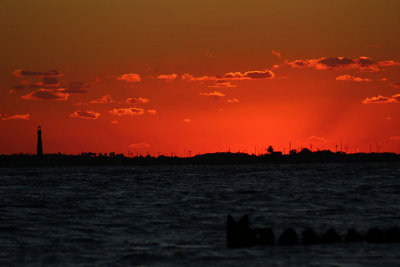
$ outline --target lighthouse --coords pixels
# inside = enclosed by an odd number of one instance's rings
[[[37,133],[38,137],[37,142],[37,155],[39,156],[43,155],[42,139],[41,136],[41,128],[42,127],[38,126],[38,130]]]

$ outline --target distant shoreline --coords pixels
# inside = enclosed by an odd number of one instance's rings
[[[40,156],[23,154],[5,155],[0,155],[0,168],[31,167],[42,167],[83,166],[129,166],[152,165],[226,165],[249,164],[287,164],[310,163],[358,163],[381,162],[400,162],[400,154],[392,153],[361,153],[347,154],[343,152],[332,152],[328,150],[313,152],[307,149],[297,153],[283,154],[279,152],[275,152],[258,156],[253,154],[224,152],[202,154],[191,157],[161,156],[156,157],[150,156],[126,157],[121,154],[110,153],[109,155],[97,155],[93,153],[83,153],[79,155],[51,154],[45,154]]]

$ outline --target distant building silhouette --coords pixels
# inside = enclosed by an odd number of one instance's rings
[[[37,155],[39,156],[43,154],[42,140],[41,135],[41,128],[42,127],[38,126],[38,130],[37,133],[38,137],[37,144]]]

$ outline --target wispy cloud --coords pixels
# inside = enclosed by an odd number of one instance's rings
[[[382,67],[399,66],[400,63],[392,60],[382,61],[375,61],[368,57],[361,57],[353,59],[342,57],[331,58],[327,57],[322,58],[316,59],[296,60],[291,62],[287,62],[287,64],[294,68],[313,68],[319,70],[325,70],[348,69],[354,69],[362,71],[380,71]]]
[[[101,115],[102,114],[89,110],[78,110],[69,115],[71,116],[70,117],[76,118],[87,119],[98,119]]]
[[[141,143],[137,143],[131,144],[128,146],[133,149],[139,149],[150,148],[150,145],[148,143],[142,142]]]
[[[228,99],[227,102],[230,103],[239,103],[239,100],[235,98],[231,99]]]
[[[68,100],[69,95],[67,93],[59,92],[61,91],[56,91],[45,89],[39,89],[39,90],[32,92],[26,95],[22,96],[23,99],[30,100],[49,100],[64,101]]]
[[[314,135],[309,137],[304,141],[308,142],[315,143],[324,143],[328,142],[328,140],[322,137],[316,136]]]
[[[137,108],[133,107],[131,108],[127,108],[113,109],[109,112],[112,114],[118,116],[135,116],[142,115],[144,114],[144,110],[141,108]]]
[[[31,115],[29,114],[17,114],[9,116],[5,115],[1,116],[0,114],[0,116],[2,120],[29,120]]]
[[[336,77],[336,80],[339,81],[344,81],[361,82],[369,82],[372,80],[368,78],[364,78],[353,76],[347,74],[345,75],[344,75]]]
[[[389,138],[389,140],[394,141],[400,141],[400,136],[393,136]]]
[[[196,77],[190,74],[186,73],[187,74],[183,74],[181,77],[182,80],[190,82],[199,82],[212,81],[216,81],[221,79],[223,78],[218,78],[215,76],[200,76]]]
[[[22,84],[18,84],[20,85],[16,85],[12,87],[9,91],[10,94],[14,93],[16,90],[18,91],[26,89],[26,86]]]
[[[275,56],[279,58],[281,58],[281,53],[277,51],[273,50],[270,52]]]
[[[115,101],[114,102],[111,96],[107,94],[107,95],[102,96],[101,98],[90,101],[89,103],[104,104],[114,103]]]
[[[118,77],[117,76],[117,80],[119,80],[124,81],[129,83],[140,82],[141,80],[141,76],[138,74],[132,73],[128,73],[130,74],[124,74]]]
[[[146,98],[138,97],[134,97],[136,98],[127,98],[126,103],[131,104],[140,104],[149,103],[150,100]]]
[[[222,80],[218,80],[220,81],[215,81],[215,83],[213,83],[207,86],[207,87],[212,88],[233,88],[237,87],[236,85],[229,82]]]
[[[215,92],[202,92],[198,94],[204,96],[220,97],[225,97],[226,95],[221,92],[217,91],[213,91]]]
[[[395,83],[391,83],[390,86],[396,88],[400,88],[400,82],[393,82]]]
[[[163,80],[167,82],[171,82],[175,80],[178,76],[178,75],[174,73],[172,74],[165,74],[157,76],[157,79]]]
[[[380,95],[372,97],[369,97],[363,100],[362,103],[365,104],[379,104],[396,103],[400,103],[400,94],[395,94],[394,96],[388,97]]]
[[[181,120],[186,123],[190,123],[191,121],[191,119],[188,118]]]
[[[205,57],[212,57],[215,55],[213,54],[212,53],[208,51],[204,51],[203,54]]]
[[[148,113],[151,115],[156,115],[158,113],[157,110],[153,109],[149,109],[151,110],[147,110],[147,114]]]

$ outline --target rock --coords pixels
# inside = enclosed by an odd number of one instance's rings
[[[342,242],[342,240],[341,238],[334,228],[330,228],[327,232],[322,235],[321,236],[321,243],[337,243]]]
[[[305,245],[312,245],[320,243],[320,239],[315,233],[312,228],[306,227],[308,228],[305,228],[302,234],[302,243]]]
[[[376,228],[370,228],[367,233],[365,237],[365,241],[371,243],[384,243],[385,241],[385,237],[383,233],[380,229]]]
[[[245,247],[249,246],[254,245],[255,236],[254,231],[250,230],[249,225],[248,215],[245,215],[240,218],[238,222],[235,222],[235,221],[231,215],[228,215],[227,220],[227,246],[232,248],[239,247]]]
[[[384,235],[385,237],[385,241],[389,243],[395,243],[400,242],[400,228],[398,227],[392,227],[385,231]]]
[[[295,245],[299,243],[298,241],[298,237],[296,231],[292,228],[288,228],[284,230],[284,231],[280,236],[278,242],[279,245]]]
[[[275,237],[272,228],[262,228],[260,229],[254,229],[255,235],[255,244],[258,245],[274,245],[275,243]]]
[[[345,241],[346,243],[359,242],[363,241],[363,239],[362,235],[357,232],[354,228],[352,228],[348,230],[345,236]]]

